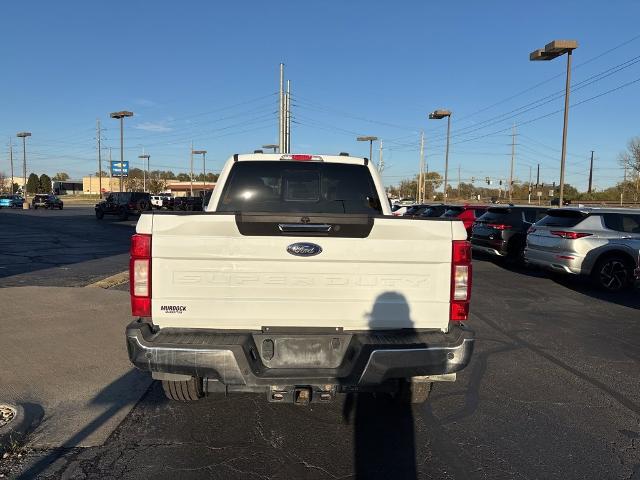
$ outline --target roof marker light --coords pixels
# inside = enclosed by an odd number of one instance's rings
[[[285,154],[280,157],[280,160],[306,161],[323,161],[322,157],[317,155],[301,154]]]

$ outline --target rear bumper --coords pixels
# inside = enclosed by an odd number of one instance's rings
[[[529,264],[553,271],[563,273],[577,275],[585,273],[582,268],[583,261],[583,257],[579,256],[574,252],[548,251],[527,247],[525,250],[525,261]]]
[[[460,371],[469,363],[474,347],[474,332],[463,325],[454,325],[448,334],[437,331],[320,332],[227,332],[199,329],[156,328],[149,321],[135,320],[126,329],[127,346],[130,360],[139,369],[156,373],[196,376],[219,382],[227,386],[250,386],[254,387],[280,385],[332,384],[348,388],[380,385],[388,380],[418,376],[443,375]],[[300,345],[314,345],[315,351],[301,349]]]
[[[502,257],[507,255],[507,253],[500,250],[501,249],[491,247],[475,245],[472,244],[472,250],[474,251],[483,253],[495,256],[499,256]]]

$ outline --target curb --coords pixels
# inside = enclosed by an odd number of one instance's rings
[[[93,283],[86,285],[85,288],[100,288],[107,289],[115,286],[120,285],[129,281],[129,271],[127,270],[105,278]]]
[[[8,450],[17,444],[21,443],[25,436],[33,430],[39,424],[43,417],[44,411],[39,404],[25,403],[18,405],[8,404],[16,410],[16,414],[12,421],[0,428],[0,458]]]

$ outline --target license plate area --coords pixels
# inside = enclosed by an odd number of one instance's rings
[[[329,368],[334,369],[341,365],[351,341],[351,334],[279,334],[275,335],[267,334],[254,334],[253,338],[261,360],[266,368],[281,369],[312,368],[325,369]]]

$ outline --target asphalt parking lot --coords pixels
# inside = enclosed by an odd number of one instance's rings
[[[0,473],[11,478],[248,478],[272,479],[291,478],[330,479],[356,478],[523,479],[640,479],[640,293],[637,289],[618,295],[605,295],[590,288],[586,283],[551,277],[542,272],[508,268],[485,259],[475,259],[472,316],[469,324],[477,333],[476,349],[471,363],[454,382],[436,384],[429,405],[393,409],[384,398],[342,396],[334,403],[303,407],[267,403],[263,395],[211,396],[193,405],[166,401],[157,382],[153,383],[102,444],[85,447],[33,448],[28,445],[4,461]],[[136,222],[96,221],[89,207],[71,207],[62,211],[0,211],[1,240],[0,287],[31,286],[60,286],[79,288],[127,268],[128,240]],[[126,371],[121,378],[105,383],[103,393],[119,388],[132,373]]]
[[[47,286],[64,286],[73,287],[82,286],[127,269],[129,237],[136,224],[135,219],[121,222],[112,217],[96,222],[92,207],[70,205],[61,210],[23,210],[0,209],[0,226],[2,234],[0,238],[0,287],[32,285]]]

